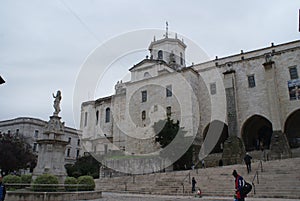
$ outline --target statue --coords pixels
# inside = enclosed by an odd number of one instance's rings
[[[55,112],[54,110],[54,115],[55,115],[57,116],[60,111],[60,102],[62,98],[61,93],[61,92],[62,91],[58,90],[55,97],[54,92],[53,94],[53,98],[55,98],[53,108],[54,106]]]

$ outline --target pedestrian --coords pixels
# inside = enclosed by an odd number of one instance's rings
[[[242,195],[241,192],[242,189],[245,183],[245,182],[242,176],[239,175],[235,169],[232,174],[235,178],[235,199],[238,201],[245,201],[245,199],[246,195]]]
[[[201,164],[202,164],[202,168],[205,168],[205,163],[204,159],[202,159]]]
[[[4,201],[6,193],[6,189],[3,183],[2,182],[2,178],[0,175],[0,201]]]
[[[252,157],[248,154],[250,153],[246,153],[246,157],[245,155],[244,159],[247,169],[248,175],[251,171],[251,161]]]
[[[192,193],[196,192],[195,191],[195,186],[197,182],[196,181],[194,177],[192,177]]]

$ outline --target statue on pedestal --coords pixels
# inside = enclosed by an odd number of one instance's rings
[[[53,106],[55,110],[53,114],[54,116],[58,116],[58,114],[61,110],[60,109],[60,102],[62,98],[61,93],[61,92],[59,89],[56,94],[56,97],[53,92],[52,96],[53,94],[53,98],[55,98]]]

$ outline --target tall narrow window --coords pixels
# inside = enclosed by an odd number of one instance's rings
[[[142,102],[146,102],[147,100],[147,91],[143,91],[141,92],[142,94]]]
[[[216,94],[216,83],[210,83],[210,94],[212,95]]]
[[[80,146],[80,139],[78,139],[77,142],[77,146]]]
[[[252,88],[256,86],[255,81],[255,79],[254,75],[249,75],[248,78],[248,84],[249,88]]]
[[[104,153],[107,154],[108,152],[108,145],[106,144],[104,144]]]
[[[172,85],[168,85],[167,87],[166,85],[166,97],[171,97],[172,95]]]
[[[68,138],[68,142],[70,145],[71,141],[71,137]]]
[[[77,150],[76,157],[77,158],[79,158],[80,154],[80,150]]]
[[[67,150],[67,157],[70,157],[70,151],[71,151],[69,147]]]
[[[171,110],[171,106],[168,106],[166,109],[166,113],[167,117],[170,117],[172,112]]]
[[[87,126],[87,118],[88,114],[89,113],[85,112],[84,119],[84,126]]]
[[[142,120],[145,120],[146,118],[146,111],[142,111]]]
[[[99,116],[99,111],[97,109],[96,114],[96,126],[98,124]]]
[[[291,81],[293,79],[298,79],[298,77],[299,79],[297,70],[296,66],[291,67],[289,69],[290,77]]]
[[[183,65],[183,55],[181,51],[180,54],[180,64]]]
[[[163,52],[164,51],[160,50],[158,52],[158,60],[162,60],[163,58]]]
[[[110,122],[110,108],[107,108],[106,111],[105,118],[105,122],[107,122],[105,123]]]

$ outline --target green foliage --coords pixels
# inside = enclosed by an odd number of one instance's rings
[[[32,153],[32,149],[30,145],[26,142],[24,137],[20,135],[4,134],[0,134],[0,168],[4,174],[5,175],[6,175],[13,171],[21,169],[32,168],[35,166],[36,162],[36,156]]]
[[[7,175],[3,177],[3,182],[4,184],[20,184],[21,182],[21,177],[14,175]],[[7,190],[12,191],[17,189],[21,187],[19,186],[10,186],[8,185],[7,188]]]
[[[93,176],[93,178],[99,178],[99,170],[100,164],[93,156],[89,155],[87,155],[79,158],[74,165],[70,164],[68,164],[65,166],[67,171],[68,176],[77,178],[80,176],[86,175]]]
[[[174,143],[174,147],[185,147],[187,143],[188,144],[190,143],[191,139],[187,137],[184,136],[186,132],[187,131],[184,131],[182,127],[181,128],[178,120],[175,124],[172,119],[168,118],[165,120],[161,120],[155,123],[154,122],[154,127],[153,127],[156,134],[156,136],[155,141],[159,143],[162,149],[163,148],[164,148],[170,144],[171,142]],[[192,161],[193,148],[191,145],[188,150],[173,164],[174,168],[174,170],[181,170],[186,169],[191,167]],[[169,153],[168,157],[172,158],[172,153]]]
[[[93,191],[95,188],[95,184],[94,180],[92,176],[80,176],[78,179],[78,184],[81,185],[79,184],[88,185],[86,186],[80,186],[77,188],[81,191]]]
[[[65,185],[77,185],[77,179],[73,177],[67,177],[64,182]],[[77,186],[65,186],[66,191],[75,191],[77,190]]]
[[[30,174],[26,175],[21,175],[21,183],[26,184],[30,184],[32,180],[32,175],[28,175]]]
[[[33,183],[33,190],[36,191],[43,191],[52,192],[57,190],[58,186],[56,185],[48,185],[50,186],[38,185],[41,184],[58,184],[58,180],[56,176],[48,174],[45,174],[38,176]]]

